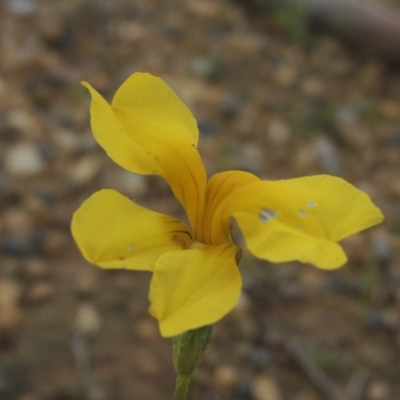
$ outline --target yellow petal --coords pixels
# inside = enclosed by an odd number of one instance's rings
[[[234,307],[238,300],[241,288],[241,278],[235,260],[235,256],[238,250],[237,246],[221,245],[220,246],[169,252],[162,255],[157,261],[151,283],[150,294],[151,307],[150,312],[159,322],[161,332],[163,336],[168,337],[175,336],[188,330],[214,323],[225,315]]]
[[[79,248],[86,260],[103,268],[124,268],[138,270],[153,270],[157,258],[166,251],[188,248],[192,244],[191,234],[186,226],[172,217],[154,212],[138,205],[116,191],[107,189],[99,191],[86,200],[74,214],[71,228],[73,236]]]
[[[380,223],[383,219],[383,215],[366,194],[340,178],[323,175],[279,181],[255,181],[231,193],[221,202],[213,216],[212,227],[215,232],[227,230],[230,225],[229,218],[233,216],[241,229],[249,249],[257,257],[276,262],[297,260],[313,264],[321,268],[329,269],[339,267],[347,261],[345,255],[337,242],[346,237]]]
[[[244,171],[227,171],[213,175],[208,182],[206,190],[206,204],[203,228],[204,228],[202,240],[206,243],[215,245],[225,243],[233,243],[230,223],[225,224],[221,224],[219,220],[213,218],[217,208],[226,196],[233,193],[236,190],[254,181],[259,181],[259,178],[252,174]],[[213,221],[215,221],[215,226],[213,226]]]
[[[194,231],[199,225],[199,219],[203,212],[206,180],[206,175],[203,163],[197,150],[198,132],[196,122],[191,113],[169,86],[160,79],[144,73],[136,73],[126,80],[118,90],[110,106],[98,92],[85,82],[83,84],[90,92],[92,97],[91,110],[91,124],[94,136],[112,160],[127,170],[142,174],[158,174],[167,180],[174,194],[184,207]]]

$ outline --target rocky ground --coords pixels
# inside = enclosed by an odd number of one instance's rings
[[[171,341],[160,337],[156,323],[147,313],[148,274],[123,271],[103,271],[84,262],[68,233],[72,212],[93,192],[104,187],[113,187],[152,209],[180,216],[182,212],[163,181],[130,174],[113,164],[93,140],[89,126],[89,96],[79,82],[86,79],[109,99],[117,87],[134,71],[147,71],[162,77],[173,87],[197,117],[201,133],[200,149],[210,174],[227,169],[242,169],[251,171],[268,180],[324,173],[339,175],[368,192],[386,215],[384,224],[344,242],[350,261],[344,268],[330,273],[299,264],[269,265],[245,253],[241,263],[245,286],[238,308],[215,326],[213,337],[194,382],[192,400],[331,400],[394,400],[400,398],[400,236],[400,71],[378,59],[362,57],[331,38],[311,36],[303,27],[292,25],[292,32],[281,32],[282,15],[268,15],[262,27],[237,4],[222,0],[121,0],[113,2],[86,0],[2,0],[0,4],[0,396],[1,400],[171,400],[175,378],[171,358]]]

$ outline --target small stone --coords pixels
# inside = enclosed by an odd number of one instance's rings
[[[363,149],[367,149],[370,148],[373,139],[373,135],[370,129],[365,126],[358,124],[342,124],[344,125],[339,125],[338,129],[341,137],[348,145]]]
[[[66,152],[73,152],[79,149],[80,145],[80,140],[78,136],[71,131],[66,129],[59,129],[59,130],[54,131],[53,136],[55,143],[58,147]]]
[[[302,391],[300,392],[295,393],[297,394],[293,394],[291,400],[318,400],[316,396],[316,395],[309,391]]]
[[[15,307],[10,307],[8,308],[0,309],[0,342],[5,339],[4,336],[5,334],[7,336],[14,333],[21,327],[23,320],[23,313],[19,308]]]
[[[0,309],[12,308],[18,305],[19,301],[21,297],[22,289],[21,285],[14,281],[6,279],[2,279],[0,282]]]
[[[161,368],[160,364],[156,358],[151,354],[147,353],[146,356],[141,357],[141,368],[143,372],[149,375],[154,375],[152,376],[159,374]]]
[[[56,229],[49,229],[45,234],[42,244],[42,249],[46,254],[51,255],[59,254],[63,250],[64,250],[70,241],[69,236],[66,232]]]
[[[34,12],[36,7],[35,1],[31,0],[8,0],[8,6],[10,11],[16,15],[17,15],[21,16],[28,15]]]
[[[28,213],[24,210],[20,208],[13,208],[7,210],[2,216],[2,223],[4,231],[11,234],[23,234],[28,232],[32,229],[33,225],[32,220]]]
[[[396,119],[400,117],[400,106],[397,101],[386,100],[388,101],[384,101],[380,106],[380,109],[384,117],[392,119]]]
[[[121,21],[118,26],[118,34],[122,40],[133,42],[137,41],[142,40],[148,35],[149,29],[143,23],[136,21]]]
[[[251,302],[248,296],[245,292],[242,292],[239,298],[239,300],[233,309],[231,313],[236,316],[239,317],[248,314],[250,310],[251,306]]]
[[[383,313],[379,310],[371,310],[373,311],[368,311],[365,316],[365,324],[366,328],[373,330],[377,330],[381,329],[385,326],[384,317]]]
[[[75,289],[78,295],[85,296],[91,296],[97,291],[98,287],[98,281],[97,277],[98,277],[96,270],[93,268],[88,268],[86,269],[80,269],[80,270],[77,276],[77,280],[75,285]]]
[[[33,394],[25,394],[23,395],[19,397],[18,396],[18,400],[40,400],[40,399],[37,395]]]
[[[289,65],[284,65],[280,67],[279,68],[275,75],[275,79],[277,83],[284,87],[291,87],[296,82],[297,78],[297,69]]]
[[[400,326],[400,313],[396,306],[383,311],[383,320],[385,327],[395,330]]]
[[[128,171],[122,171],[120,177],[121,182],[123,187],[131,196],[135,197],[139,197],[144,196],[147,192],[148,188],[147,187],[147,181],[145,176],[137,174],[132,173]]]
[[[207,79],[211,78],[214,74],[216,70],[216,66],[215,62],[211,59],[206,57],[195,57],[191,62],[191,69],[193,73],[203,78]]]
[[[314,77],[310,77],[305,79],[302,83],[301,88],[304,94],[311,97],[316,97],[320,96],[324,93],[325,89],[325,87],[323,83],[320,79]]]
[[[46,301],[50,299],[54,296],[55,292],[55,288],[53,284],[46,282],[39,282],[41,283],[37,283],[31,287],[28,291],[26,295],[26,300],[28,303],[35,304],[41,303]]]
[[[314,144],[312,143],[300,143],[297,148],[294,160],[294,164],[297,170],[303,172],[308,173],[316,165],[317,161],[317,155],[315,151]]]
[[[370,259],[370,255],[369,246],[366,240],[365,235],[361,234],[355,234],[343,240],[342,244],[348,257],[349,261],[357,266],[364,266],[368,263]]]
[[[41,259],[37,258],[32,258],[28,260],[27,260],[25,264],[24,271],[25,276],[29,279],[34,280],[38,280],[46,278],[49,276],[49,269],[45,261]]]
[[[346,124],[344,125],[356,123],[359,119],[358,113],[357,112],[354,107],[344,105],[339,108],[336,113],[336,121],[339,125]]]
[[[210,0],[204,0],[200,2],[196,0],[186,0],[184,3],[189,10],[200,17],[207,18],[213,18],[219,15],[222,10],[221,7],[221,3]]]
[[[220,105],[222,114],[225,118],[231,118],[235,116],[236,116],[243,106],[243,101],[239,98],[235,96],[228,96],[223,98]]]
[[[154,341],[159,335],[159,330],[154,320],[147,318],[146,319],[138,323],[138,324],[135,330],[135,336],[144,341]]]
[[[241,53],[244,56],[248,54],[253,54],[261,51],[268,41],[266,37],[256,34],[250,33],[236,32],[232,31],[231,34],[226,37],[225,45],[227,50],[234,52],[237,52],[237,55],[239,58]]]
[[[222,365],[217,367],[214,373],[214,379],[217,385],[224,388],[231,388],[237,383],[239,376],[237,371],[231,366],[226,365]]]
[[[386,382],[380,381],[374,381],[369,384],[366,394],[368,400],[386,400],[390,394],[390,390],[389,386]]]
[[[263,151],[261,147],[255,143],[246,143],[242,148],[242,155],[241,160],[243,169],[255,173],[260,173],[263,169],[265,156]]]
[[[86,156],[75,162],[72,166],[68,172],[68,176],[71,182],[76,185],[83,186],[87,184],[93,180],[99,173],[101,168],[101,159],[97,156]]]
[[[5,253],[10,254],[17,257],[24,257],[38,254],[41,250],[43,241],[43,237],[40,232],[36,231],[31,231],[33,232],[10,234],[0,236],[0,247]]]
[[[341,171],[342,167],[337,147],[331,140],[324,136],[320,136],[315,139],[314,144],[314,151],[317,158],[323,170],[333,175],[337,174]]]
[[[8,172],[12,175],[19,177],[27,177],[36,175],[44,170],[45,164],[37,148],[30,144],[23,144],[18,144],[13,147],[6,153],[5,160],[5,167]]]
[[[357,77],[361,84],[361,88],[366,91],[369,90],[375,90],[379,88],[383,78],[384,74],[384,65],[380,63],[376,62],[371,62],[373,63],[366,64],[360,69],[359,69],[357,73]]]
[[[40,134],[41,128],[36,118],[35,118],[29,113],[25,111],[21,110],[13,110],[8,113],[7,117],[7,121],[10,127],[26,136],[26,137],[37,138]]]
[[[269,122],[268,131],[268,135],[271,140],[276,144],[282,144],[287,142],[290,137],[291,131],[290,133],[290,128],[285,121],[283,121],[278,119],[274,119]]]
[[[253,380],[252,385],[253,392],[255,400],[282,400],[282,395],[281,391],[276,382],[272,377],[265,375],[259,375]]]
[[[94,306],[90,303],[82,303],[78,308],[74,324],[76,330],[86,335],[91,336],[95,335],[100,329],[102,325],[102,321],[100,315]]]

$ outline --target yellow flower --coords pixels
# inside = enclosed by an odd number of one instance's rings
[[[235,220],[243,234],[247,247],[256,257],[274,262],[299,261],[327,269],[339,267],[346,262],[346,256],[337,241],[381,222],[384,217],[367,195],[340,178],[323,175],[277,181],[263,181],[252,174],[241,171],[228,171],[217,174],[207,181],[205,169],[197,149],[199,135],[196,122],[191,113],[167,84],[160,79],[145,73],[136,73],[126,80],[116,93],[110,106],[87,82],[82,84],[91,92],[91,125],[95,138],[112,160],[124,168],[135,173],[162,176],[169,184],[174,194],[186,211],[190,227],[172,217],[143,208],[114,190],[107,189],[96,192],[74,213],[72,227],[73,236],[86,260],[103,268],[123,268],[153,272],[150,288],[150,312],[159,322],[162,336],[175,336],[185,331],[213,323],[220,319],[236,305],[241,289],[241,280],[236,261],[239,250],[231,235],[231,220]]]

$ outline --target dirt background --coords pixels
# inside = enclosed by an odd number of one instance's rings
[[[382,225],[345,241],[350,263],[338,271],[327,272],[296,263],[273,265],[257,260],[245,252],[241,264],[245,287],[238,307],[214,327],[213,337],[193,384],[192,400],[339,400],[400,400],[400,202],[400,68],[361,53],[330,37],[311,34],[306,27],[282,12],[265,15],[262,23],[238,4],[221,0],[137,0],[108,2],[99,0],[0,0],[0,400],[172,400],[175,376],[171,359],[171,341],[160,337],[156,323],[147,313],[149,274],[101,270],[84,262],[69,235],[71,213],[94,191],[108,186],[119,190],[144,206],[180,217],[182,213],[163,180],[132,175],[113,164],[94,141],[89,128],[89,95],[79,82],[86,79],[110,100],[117,87],[134,71],[147,71],[166,79],[197,117],[201,134],[200,148],[209,174],[228,169],[246,169],[268,180],[324,173],[340,176],[368,192],[387,217]],[[398,0],[389,2],[400,9]]]

